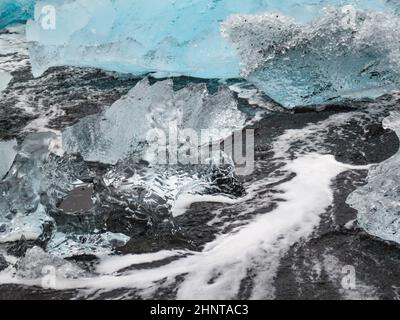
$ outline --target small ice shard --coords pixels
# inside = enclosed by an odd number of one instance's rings
[[[23,143],[20,150],[15,159],[14,163],[5,179],[0,184],[0,192],[2,196],[0,199],[0,242],[7,242],[19,240],[23,236],[28,240],[33,240],[40,236],[42,232],[42,225],[49,220],[44,207],[40,200],[41,195],[43,188],[43,177],[41,169],[48,156],[48,146],[52,138],[54,138],[53,134],[47,133],[42,133],[29,136]]]
[[[15,140],[12,140],[8,141],[0,141],[0,179],[1,181],[6,174],[7,174],[13,163],[17,152],[16,147],[17,149],[17,141]]]
[[[358,211],[358,224],[370,234],[379,238],[400,243],[400,203],[399,199],[400,189],[400,151],[397,154],[380,164],[373,166],[369,172],[367,185],[359,188],[348,197],[347,202],[349,205]],[[393,130],[400,138],[400,113],[394,111],[389,117],[384,120],[384,128]]]
[[[241,57],[242,75],[276,101],[287,107],[341,102],[346,99],[375,98],[397,88],[400,84],[400,17],[389,13],[356,10],[354,6],[343,8],[327,9],[323,15],[305,24],[299,24],[296,20],[286,16],[266,13],[262,15],[236,15],[223,22],[222,31],[237,49]]]
[[[8,85],[12,78],[12,76],[7,72],[1,71],[0,69],[0,92],[7,88]]]
[[[150,85],[149,80],[145,78],[135,86],[127,95],[116,102],[102,114],[86,117],[75,125],[66,129],[63,134],[63,149],[70,154],[81,154],[86,161],[99,162],[110,164],[115,164],[120,160],[136,152],[141,152],[150,130],[157,129],[167,133],[171,125],[176,124],[179,129],[189,128],[199,132],[203,129],[216,129],[222,134],[230,134],[233,130],[242,128],[247,117],[237,107],[237,103],[231,91],[224,87],[214,94],[209,94],[205,84],[193,84],[174,92],[172,80],[166,80]],[[215,136],[216,140],[223,138],[223,136]]]
[[[31,279],[40,279],[49,274],[59,278],[73,278],[85,276],[85,272],[81,268],[74,264],[61,258],[53,256],[42,249],[38,247],[33,247],[26,252],[25,256],[18,262],[17,267],[17,274],[19,277]]]
[[[25,21],[33,17],[34,7],[36,0],[0,0],[0,30],[7,26],[16,23],[20,23]]]

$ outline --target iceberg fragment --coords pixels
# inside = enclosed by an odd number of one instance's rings
[[[31,44],[30,53],[34,75],[38,76],[51,66],[68,65],[97,67],[122,72],[136,73],[155,72],[186,75],[205,78],[221,78],[238,77],[240,73],[238,54],[220,33],[220,23],[232,14],[246,14],[264,12],[280,12],[303,23],[321,14],[321,10],[327,6],[338,6],[355,3],[360,8],[368,9],[387,10],[383,0],[316,0],[309,1],[295,0],[286,1],[276,0],[252,0],[248,1],[232,0],[167,0],[155,3],[143,0],[104,0],[95,2],[86,0],[74,0],[70,1],[50,0],[38,2],[35,11],[35,19],[27,23],[27,37]],[[42,23],[43,19],[42,8],[50,4],[54,6],[56,14],[56,28],[43,28]]]
[[[349,205],[358,211],[358,224],[365,230],[372,235],[382,239],[395,242],[400,243],[400,204],[399,200],[400,184],[400,151],[398,153],[383,163],[376,165],[370,169],[366,185],[356,190],[348,197],[347,202]],[[383,124],[385,128],[393,130],[400,137],[400,112],[393,112],[390,116],[385,119]]]
[[[122,72],[139,73],[153,72],[176,73],[208,78],[219,77],[233,77],[239,74],[238,57],[226,41],[219,34],[219,22],[231,13],[252,12],[260,7],[259,1],[222,1],[198,0],[180,1],[168,0],[155,3],[142,0],[137,1],[125,0],[107,0],[99,1],[76,0],[67,2],[53,1],[45,1],[55,6],[57,14],[57,27],[53,30],[44,30],[41,25],[41,9],[46,3],[39,3],[36,8],[35,21],[28,22],[27,31],[28,40],[33,42],[31,53],[33,72],[37,77],[49,67],[57,65],[72,65],[98,67]]]
[[[346,97],[371,97],[382,94],[398,83],[397,56],[399,19],[395,16],[396,8],[392,1],[378,0],[338,0],[306,1],[255,0],[249,1],[215,0],[163,1],[155,6],[147,1],[105,0],[96,3],[86,0],[60,1],[38,2],[36,8],[35,21],[28,21],[27,30],[33,74],[38,76],[51,66],[68,65],[97,67],[121,72],[136,73],[157,72],[164,75],[180,74],[206,78],[228,78],[244,76],[285,106],[304,105],[340,100]],[[49,4],[54,5],[57,13],[56,28],[43,28],[41,8]]]
[[[375,98],[400,86],[400,17],[387,13],[362,11],[350,6],[345,9],[327,9],[322,17],[305,24],[299,24],[293,19],[280,15],[265,14],[261,15],[235,15],[224,22],[222,29],[224,33],[236,47],[241,56],[243,76],[276,101],[287,107],[318,104],[333,103],[346,99]]]
[[[8,174],[0,184],[0,193],[2,196],[0,199],[0,242],[7,242],[19,240],[23,236],[28,240],[34,240],[38,238],[42,232],[42,225],[51,219],[46,214],[46,210],[40,200],[43,189],[43,177],[41,169],[48,156],[48,145],[53,137],[53,134],[44,133],[33,135],[27,138],[22,145],[20,150],[15,159],[15,161]]]
[[[63,134],[63,149],[70,154],[81,154],[86,161],[98,162],[110,164],[115,164],[120,160],[135,152],[141,153],[148,132],[153,129],[161,130],[167,134],[174,123],[178,129],[190,128],[199,132],[203,129],[216,129],[222,134],[230,135],[233,130],[242,128],[246,120],[245,114],[239,110],[232,92],[227,88],[223,87],[213,95],[209,93],[205,84],[193,84],[174,92],[172,80],[165,80],[151,85],[147,78],[138,83],[127,95],[116,102],[102,114],[84,118],[77,124],[66,129]],[[215,136],[217,140],[225,137]]]
[[[16,23],[23,22],[33,17],[34,7],[36,0],[0,0],[0,30],[7,26],[11,24]]]
[[[22,236],[27,240],[35,240],[44,236],[42,240],[46,240],[49,253],[57,250],[56,256],[71,256],[77,254],[98,254],[111,253],[113,249],[112,244],[124,244],[129,240],[128,236],[98,231],[86,230],[82,234],[82,230],[74,229],[77,233],[65,234],[61,232],[65,226],[55,224],[52,213],[56,212],[59,202],[75,187],[75,183],[82,177],[87,177],[90,173],[82,159],[70,156],[60,157],[50,153],[49,148],[56,137],[55,133],[38,133],[27,137],[23,143],[7,176],[0,184],[0,192],[2,196],[0,200],[0,243],[18,241]],[[46,235],[45,225],[51,225],[56,228],[54,234]],[[11,142],[10,148],[14,147]]]

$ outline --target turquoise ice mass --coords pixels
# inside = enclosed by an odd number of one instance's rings
[[[59,0],[37,1],[33,12],[34,1],[3,1],[0,5],[5,8],[0,18],[0,26],[33,17],[27,24],[27,38],[29,42],[32,69],[35,76],[39,76],[50,67],[66,65],[98,68],[119,72],[136,74],[155,73],[158,77],[181,75],[211,79],[245,78],[279,103],[288,108],[325,103],[335,103],[348,99],[374,98],[390,91],[399,84],[400,67],[396,57],[399,53],[397,37],[400,31],[400,19],[397,15],[398,6],[395,1],[375,0],[352,1],[340,0],[285,1],[275,0],[165,0],[159,1],[103,0],[99,1],[81,0],[63,1]],[[43,20],[54,18],[54,28],[44,28]],[[48,17],[48,6],[54,7],[54,17]]]

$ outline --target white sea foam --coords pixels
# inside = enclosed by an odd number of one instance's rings
[[[206,202],[211,203],[219,203],[236,204],[243,201],[242,199],[233,199],[229,197],[222,195],[210,195],[188,194],[182,194],[175,200],[172,210],[173,217],[177,217],[184,214],[190,206],[194,203]]]
[[[181,256],[187,252],[183,251],[173,251],[163,250],[155,253],[151,253],[132,255],[107,257],[101,261],[101,263],[97,266],[96,271],[103,274],[111,274],[119,271],[131,266],[140,264],[151,263],[169,258]]]

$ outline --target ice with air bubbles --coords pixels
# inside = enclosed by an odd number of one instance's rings
[[[300,24],[295,20],[285,16],[267,13],[260,15],[239,15],[231,17],[222,25],[224,33],[237,49],[241,56],[243,76],[253,83],[275,100],[288,107],[334,103],[349,99],[375,98],[393,90],[400,84],[400,49],[399,45],[400,17],[388,13],[363,11],[350,7],[348,12],[342,9],[327,9],[321,17],[305,24]]]

